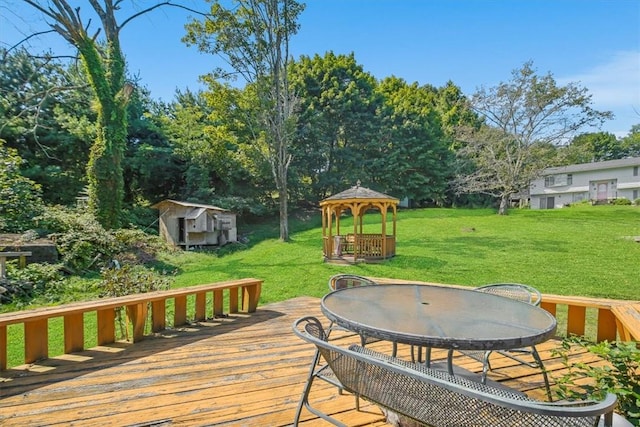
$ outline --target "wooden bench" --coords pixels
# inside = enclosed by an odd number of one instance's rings
[[[131,325],[133,342],[143,340],[149,305],[151,308],[151,332],[158,332],[166,328],[166,306],[168,300],[174,300],[174,313],[173,326],[187,325],[187,297],[194,294],[194,321],[204,321],[207,317],[207,293],[213,293],[213,305],[211,313],[214,317],[223,315],[224,291],[228,293],[229,313],[239,313],[239,294],[241,290],[241,311],[248,313],[255,312],[260,297],[262,280],[248,278],[175,289],[123,296],[8,313],[0,314],[0,370],[7,370],[7,325],[24,324],[24,337],[25,363],[31,363],[48,357],[48,321],[53,318],[62,317],[64,322],[64,353],[71,353],[84,350],[84,313],[95,312],[97,315],[97,345],[106,345],[116,341],[116,309],[124,307]]]
[[[542,402],[530,399],[517,391],[485,385],[460,376],[453,375],[389,356],[355,345],[345,348],[328,343],[322,326],[316,318],[304,317],[294,322],[294,331],[300,338],[314,344],[339,383],[341,388],[410,420],[423,424],[441,427],[493,425],[548,426],[596,426],[603,415],[604,426],[613,426],[613,409],[618,399],[611,393],[601,402],[588,401],[566,402]],[[338,426],[346,426],[338,420],[323,413],[309,403],[309,393],[315,374],[316,358],[312,366],[293,425],[298,426],[300,410],[303,406],[313,413]]]
[[[632,303],[630,304],[622,304],[612,307],[612,311],[615,315],[618,332],[622,341],[640,341],[640,303]]]

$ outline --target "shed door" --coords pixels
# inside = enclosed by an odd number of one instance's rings
[[[178,217],[178,242],[183,243],[186,241],[185,228],[185,219],[184,217],[180,217],[179,219]]]

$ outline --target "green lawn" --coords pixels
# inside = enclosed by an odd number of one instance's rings
[[[640,236],[640,208],[629,206],[591,206],[587,205],[557,210],[512,210],[508,216],[497,216],[493,210],[441,209],[400,210],[398,214],[396,257],[381,264],[333,265],[322,261],[322,234],[319,214],[303,221],[291,220],[291,241],[287,243],[277,241],[278,231],[277,226],[257,229],[250,237],[249,249],[218,257],[211,254],[191,252],[164,256],[163,261],[180,269],[175,286],[183,286],[244,277],[256,277],[264,280],[261,303],[274,302],[302,295],[321,296],[327,291],[327,279],[333,274],[345,272],[369,276],[409,279],[472,286],[495,282],[518,282],[530,284],[545,293],[626,299],[640,299],[640,243],[636,243],[630,236]],[[380,232],[380,214],[371,214],[366,217],[365,231]],[[342,230],[350,230],[350,218],[341,220]]]
[[[545,293],[624,299],[640,299],[640,245],[629,236],[640,236],[640,208],[628,206],[581,206],[573,208],[540,211],[512,210],[508,216],[497,216],[493,210],[442,209],[401,210],[397,217],[397,256],[381,264],[335,265],[324,263],[322,256],[322,234],[319,214],[303,219],[292,219],[290,223],[291,241],[286,243],[278,241],[278,224],[255,226],[239,230],[250,237],[245,249],[229,253],[228,246],[220,252],[180,252],[161,255],[160,265],[177,271],[175,286],[179,287],[247,277],[252,277],[264,280],[260,305],[304,295],[320,297],[327,292],[327,281],[331,275],[344,272],[368,276],[406,279],[471,286],[497,282],[517,282],[530,284]],[[8,327],[9,366],[20,364],[23,352],[21,326]],[[56,319],[49,324],[50,355],[62,353],[62,322]],[[366,217],[365,232],[380,232],[380,214],[371,214]],[[85,333],[88,348],[95,345],[95,319],[89,316]],[[342,230],[350,230],[350,218],[341,220]]]

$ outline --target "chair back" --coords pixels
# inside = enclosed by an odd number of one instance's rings
[[[528,285],[516,283],[498,283],[496,284],[488,284],[474,289],[477,291],[502,296],[527,303],[532,305],[539,306],[541,302],[542,298],[540,291]]]
[[[377,283],[371,280],[361,276],[348,274],[336,274],[330,278],[328,284],[331,291],[345,288],[361,286],[376,285]]]
[[[455,376],[377,352],[370,349],[354,345],[347,348],[339,347],[325,341],[325,335],[318,319],[308,316],[295,320],[293,330],[296,335],[315,346],[345,389],[369,401],[423,424],[445,427],[501,425],[513,425],[514,421],[523,426],[572,427],[592,427],[596,425],[601,414],[612,414],[617,400],[615,395],[609,393],[602,402],[578,401],[565,404],[534,401],[519,393],[473,381],[462,376]]]

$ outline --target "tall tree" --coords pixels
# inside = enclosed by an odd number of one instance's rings
[[[188,32],[184,39],[187,44],[197,45],[200,51],[223,56],[232,70],[217,69],[209,75],[209,79],[230,78],[238,75],[255,88],[259,105],[261,131],[255,133],[257,143],[265,141],[265,151],[271,167],[279,200],[280,220],[280,240],[289,240],[288,219],[288,170],[291,160],[289,149],[295,118],[294,112],[295,98],[289,86],[287,71],[289,60],[289,41],[298,29],[297,18],[305,6],[293,0],[235,0],[233,8],[225,8],[219,0],[214,0],[210,14],[202,21],[194,20],[187,25]]]
[[[23,232],[34,225],[32,219],[43,211],[40,186],[19,173],[22,160],[15,149],[5,146],[5,141],[0,139],[0,185],[0,232]]]
[[[168,1],[161,2],[141,10],[120,21],[116,18],[116,12],[120,10],[123,0],[89,0],[89,5],[97,15],[101,24],[97,30],[90,30],[91,21],[84,22],[80,7],[73,8],[67,0],[22,0],[44,15],[53,31],[57,33],[77,49],[91,87],[94,91],[97,116],[97,126],[96,139],[91,148],[87,169],[89,196],[89,205],[102,225],[108,228],[117,228],[120,224],[124,193],[122,162],[126,146],[127,128],[127,106],[134,87],[125,79],[126,63],[120,43],[119,34],[123,27],[134,19],[164,5],[175,5]]]
[[[596,162],[623,158],[625,154],[625,149],[615,135],[607,132],[598,132],[596,133],[584,133],[577,136],[562,150],[562,156],[565,164],[572,164]]]
[[[430,86],[420,86],[416,83],[408,84],[403,80],[396,77],[388,77],[380,83],[378,91],[383,94],[385,101],[383,112],[383,142],[380,146],[382,152],[377,156],[379,167],[374,168],[379,175],[381,182],[389,193],[401,198],[406,197],[419,206],[425,203],[443,204],[448,183],[452,177],[451,173],[453,157],[449,149],[450,139],[445,134],[440,114],[435,110],[438,103],[438,90]]]
[[[95,134],[94,129],[95,114],[91,108],[92,94],[84,76],[74,64],[70,66],[46,53],[38,56],[33,55],[20,47],[11,51],[0,51],[0,138],[5,138],[7,146],[15,148],[23,160],[22,174],[41,185],[44,202],[56,204],[69,204],[74,202],[78,194],[86,184],[86,167],[90,143]]]
[[[379,153],[379,143],[380,120],[378,113],[383,104],[383,96],[376,92],[376,79],[358,64],[353,53],[346,55],[338,55],[328,51],[324,56],[316,55],[312,57],[303,56],[291,66],[292,83],[300,97],[300,117],[293,146],[295,157],[292,167],[296,182],[299,187],[309,183],[311,194],[307,194],[307,200],[317,200],[356,184],[359,179],[365,186],[371,186],[373,177],[377,174],[371,163]]]
[[[513,71],[512,80],[489,89],[481,88],[470,99],[470,107],[484,119],[486,124],[477,128],[469,127],[460,130],[457,137],[465,144],[458,152],[461,162],[472,165],[474,172],[459,175],[456,182],[458,191],[465,193],[487,193],[500,199],[498,214],[507,214],[509,198],[514,194],[526,189],[529,183],[548,163],[545,153],[552,147],[564,144],[581,129],[588,125],[595,126],[612,117],[612,113],[598,111],[591,108],[591,96],[586,89],[574,83],[559,87],[550,73],[544,76],[537,75],[531,62],[527,62],[519,69]]]

